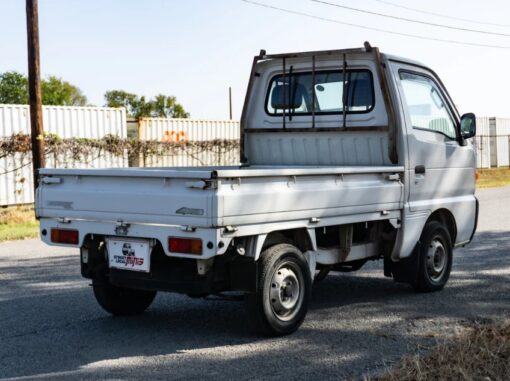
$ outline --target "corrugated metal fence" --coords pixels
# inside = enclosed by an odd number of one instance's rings
[[[139,121],[139,139],[166,142],[204,142],[218,140],[240,140],[240,126],[238,121],[178,119],[160,118],[144,118]],[[190,145],[183,145],[171,155],[159,156],[150,156],[141,159],[141,165],[149,167],[176,166],[232,165],[239,163],[239,149],[219,149],[213,145],[202,144],[198,146]]]
[[[510,119],[504,118],[477,118],[477,134],[475,141],[477,156],[477,168],[483,168],[506,167],[510,166]]]
[[[490,118],[486,117],[477,117],[477,135],[475,138],[474,142],[476,149],[477,164],[477,168],[490,168],[491,161],[490,158],[490,143],[489,134]]]
[[[508,167],[510,163],[509,141],[510,137],[510,119],[496,118],[491,118],[490,125],[491,167]]]
[[[55,134],[62,138],[100,138],[110,134],[126,138],[126,114],[123,108],[83,107],[43,106],[43,120],[45,132]],[[33,193],[31,155],[26,155],[17,154],[10,157],[0,158],[0,205],[24,204],[33,202]],[[75,160],[71,157],[59,157],[52,155],[46,155],[46,167],[98,168],[127,166],[127,155],[119,157],[106,152],[96,153],[92,152],[82,160]],[[30,119],[28,105],[0,105],[0,137],[7,137],[17,133],[30,134]]]

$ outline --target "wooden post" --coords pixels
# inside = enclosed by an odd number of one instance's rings
[[[229,88],[229,117],[231,121],[232,119],[232,90],[230,86]]]
[[[33,171],[34,193],[38,185],[38,169],[45,167],[44,146],[44,134],[42,118],[42,99],[40,81],[39,33],[38,26],[38,7],[37,0],[26,0],[27,30],[28,66],[29,99],[30,109],[31,135]]]

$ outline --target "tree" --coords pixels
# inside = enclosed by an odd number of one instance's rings
[[[21,74],[14,71],[10,71],[4,73],[0,75],[0,104],[28,104],[28,79]]]
[[[155,97],[153,101],[154,107],[153,112],[154,116],[160,117],[181,118],[188,118],[190,114],[186,112],[181,104],[177,103],[176,97],[172,96],[167,96],[160,94]]]
[[[60,78],[54,76],[50,76],[45,80],[41,80],[42,103],[46,105],[84,106],[87,105],[87,98],[84,96],[79,88]]]
[[[104,96],[106,101],[106,107],[125,107],[128,115],[132,117],[137,119],[143,116],[148,116],[151,110],[147,105],[144,97],[139,98],[137,95],[121,90],[114,90],[110,91],[107,91]]]
[[[84,96],[79,88],[66,81],[54,76],[49,76],[48,78],[41,81],[42,103],[46,105],[86,106],[88,99]],[[9,71],[0,75],[0,103],[9,104],[28,104],[28,80],[26,76],[14,71]]]
[[[128,114],[133,115],[136,113],[137,101],[137,96],[134,94],[128,93],[122,90],[113,90],[111,91],[107,91],[104,95],[106,102],[105,106],[110,107],[114,107],[118,108],[121,107],[125,107]]]
[[[142,117],[159,117],[182,118],[188,118],[189,115],[181,104],[177,103],[176,97],[172,96],[167,96],[160,94],[153,99],[146,100],[146,96],[141,96],[121,90],[112,90],[106,92],[104,96],[106,103],[105,105],[109,107],[125,107],[129,116],[138,119]]]

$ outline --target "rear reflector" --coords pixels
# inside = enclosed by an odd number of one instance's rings
[[[78,230],[62,229],[53,228],[52,230],[51,228],[51,241],[54,243],[73,244],[75,245],[79,243],[79,234]]]
[[[195,239],[175,237],[168,237],[168,248],[170,252],[176,253],[180,253],[200,255],[202,254],[202,239]]]

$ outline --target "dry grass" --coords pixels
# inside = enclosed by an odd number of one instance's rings
[[[38,236],[39,224],[35,219],[33,207],[25,206],[21,207],[11,207],[3,209],[0,209],[0,241],[14,240],[30,238],[34,238]]]
[[[430,353],[423,355],[419,354],[404,358],[400,364],[378,377],[372,379],[372,381],[420,381],[443,380],[459,380],[506,381],[510,380],[510,318],[501,322],[490,324],[476,324],[466,332],[456,337],[451,343],[438,346],[432,349]]]
[[[492,169],[481,169],[477,170],[477,187],[480,188],[496,187],[501,186],[510,185],[510,168],[494,168]]]
[[[9,207],[4,209],[0,209],[0,224],[12,224],[23,223],[33,221],[35,221],[34,211],[33,207],[29,206],[17,206],[13,207]]]

